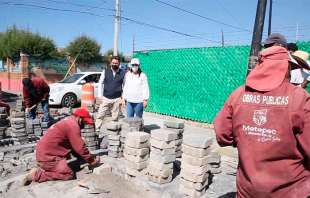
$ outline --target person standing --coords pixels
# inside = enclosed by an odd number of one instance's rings
[[[113,57],[112,57],[110,65],[111,67],[104,70],[101,75],[99,82],[99,97],[101,97],[102,101],[100,105],[96,120],[96,124],[95,124],[97,129],[100,128],[104,120],[107,116],[107,115],[111,114],[112,118],[113,121],[117,121],[119,117],[120,112],[121,98],[123,90],[123,84],[125,73],[124,71],[120,69],[120,58],[116,56],[115,56]]]
[[[124,85],[123,96],[123,103],[125,103],[126,101],[127,107],[127,117],[137,117],[142,118],[144,108],[147,106],[149,98],[149,87],[147,77],[145,73],[143,73],[140,67],[140,62],[138,58],[133,58],[131,61],[131,69],[130,71],[126,73]]]
[[[270,197],[305,198],[310,195],[310,173],[309,169],[310,163],[310,95],[303,89],[289,83],[289,73],[291,57],[286,49],[280,46],[273,46],[262,51],[258,63],[246,79],[245,85],[240,87],[233,92],[225,103],[222,109],[215,118],[214,123],[217,142],[222,146],[232,146],[237,147],[239,155],[239,163],[237,171],[237,197],[242,198],[265,198]]]
[[[48,85],[42,78],[31,75],[30,78],[25,78],[22,80],[23,86],[23,94],[24,102],[26,109],[25,109],[27,116],[31,118],[31,119],[35,119],[36,117],[36,113],[37,105],[41,104],[44,112],[43,122],[48,122],[50,121],[49,108],[49,104],[48,102],[50,89]]]
[[[31,170],[23,179],[23,185],[29,185],[32,181],[41,183],[42,182],[54,180],[69,180],[74,178],[74,174],[72,170],[68,165],[66,160],[72,152],[73,150],[80,158],[84,160],[92,166],[97,166],[100,162],[100,158],[95,158],[91,155],[84,142],[81,136],[81,129],[83,129],[86,124],[90,125],[94,124],[92,119],[89,113],[86,109],[80,108],[75,110],[72,116],[66,118],[58,122],[50,127],[47,132],[39,141],[36,146],[36,159],[38,167]]]

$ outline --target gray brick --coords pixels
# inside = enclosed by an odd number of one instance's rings
[[[168,141],[166,142],[170,141],[178,139],[177,138],[177,134],[174,132],[168,130],[162,129],[156,129],[158,130],[153,130],[151,133],[151,138],[162,141]]]
[[[170,121],[166,121],[165,120],[164,125],[168,128],[183,129],[184,127],[184,123],[182,122]]]
[[[213,141],[213,138],[209,137],[205,136],[207,135],[203,135],[197,134],[199,135],[193,134],[182,137],[184,138],[183,139],[183,144],[185,144],[185,145],[197,148],[201,148],[203,149],[207,148],[211,146]]]

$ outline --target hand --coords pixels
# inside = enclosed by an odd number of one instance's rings
[[[125,99],[121,99],[121,104],[122,108],[124,108],[126,104],[126,100]]]
[[[99,165],[100,163],[100,158],[101,157],[97,156],[96,157],[92,163],[90,163],[90,166],[94,166],[92,167]]]
[[[30,108],[26,108],[25,111],[27,113],[28,113],[32,110]]]
[[[143,107],[146,108],[148,104],[148,102],[149,101],[145,100],[143,102]]]

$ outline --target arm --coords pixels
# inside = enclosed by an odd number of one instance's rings
[[[128,83],[126,83],[126,79],[127,79],[129,74],[127,73],[126,72],[123,83],[123,88],[122,99],[126,100],[127,98],[128,87]]]
[[[87,162],[89,163],[93,163],[94,162],[94,158],[91,155],[89,151],[86,147],[84,142],[81,136],[81,134],[79,126],[76,124],[71,124],[68,126],[67,135],[67,136],[71,145],[71,146],[76,153],[83,159]]]
[[[103,97],[103,90],[104,82],[105,74],[105,70],[103,70],[100,76],[100,78],[98,84],[98,97]]]
[[[28,88],[23,87],[23,95],[24,101],[26,108],[30,108],[31,106],[31,100],[29,92],[27,89]]]
[[[143,100],[147,101],[149,99],[150,95],[148,80],[146,75],[144,75],[143,82]]]

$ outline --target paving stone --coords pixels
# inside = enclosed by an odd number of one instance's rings
[[[184,162],[190,165],[195,166],[203,166],[208,164],[208,157],[210,156],[206,156],[201,158],[191,156],[184,153],[182,156],[182,162]]]
[[[150,137],[151,136],[147,133],[143,132],[130,132],[132,133],[128,133],[126,137],[126,139],[130,140],[128,141],[144,142],[148,141]]]
[[[157,161],[157,162],[166,164],[169,163],[173,163],[176,159],[176,158],[175,154],[171,155],[159,155],[155,154],[151,151],[150,155],[150,159],[153,161]]]
[[[201,182],[201,183],[207,180],[209,176],[209,173],[208,172],[201,174],[193,173],[193,172],[189,170],[181,169],[180,176],[180,177],[185,179],[189,181],[196,182]]]
[[[209,168],[212,170],[210,170],[211,174],[219,174],[223,171],[222,170],[219,166],[219,168],[211,168],[213,167]]]
[[[151,133],[151,138],[162,141],[166,141],[167,142],[177,139],[177,134],[171,131],[163,129],[156,129],[158,130],[153,130]]]
[[[15,129],[21,129],[25,128],[25,124],[17,124],[19,125],[15,124],[12,124],[11,127]]]
[[[97,142],[95,141],[91,142],[85,142],[85,145],[88,147],[96,146],[97,144]]]
[[[147,174],[146,169],[144,169],[140,171],[130,168],[126,167],[126,173],[131,176],[136,177],[141,177]]]
[[[19,138],[28,137],[26,133],[12,133],[11,136],[14,137]]]
[[[151,159],[149,161],[149,166],[156,167],[158,168],[156,169],[163,170],[172,169],[174,165],[172,164],[174,163],[163,164],[165,163],[160,163],[157,161],[155,161]]]
[[[204,190],[198,191],[192,188],[188,188],[184,186],[181,183],[179,186],[179,191],[181,194],[185,194],[186,195],[194,198],[199,197],[200,197],[205,194],[206,190],[206,188],[202,189]]]
[[[108,146],[108,150],[111,151],[116,152],[120,152],[120,147],[118,146]]]
[[[84,129],[95,129],[94,125],[90,125],[86,124],[84,127]]]
[[[120,135],[108,135],[108,140],[119,141],[120,141]]]
[[[125,146],[124,150],[124,154],[125,153],[130,155],[143,156],[149,153],[150,152],[149,148],[144,148],[138,149],[127,146]]]
[[[109,151],[108,154],[109,157],[117,158],[121,156],[120,155],[119,152]]]
[[[48,128],[50,126],[50,122],[41,122],[41,127],[44,128]]]
[[[149,181],[151,181],[158,184],[163,184],[170,183],[172,180],[172,175],[171,175],[167,178],[159,177],[161,176],[151,175],[149,173],[148,177]]]
[[[84,133],[95,133],[95,129],[93,128],[89,128],[91,129],[82,129],[81,132]]]
[[[33,125],[41,125],[41,120],[39,119],[33,119],[32,122]]]
[[[87,146],[88,145],[95,143],[93,142],[98,142],[94,139],[96,138],[90,139],[86,139],[82,138]]]
[[[176,139],[175,142],[176,147],[180,146],[181,145],[182,145],[183,140],[181,139]]]
[[[196,189],[194,190],[200,191],[207,187],[208,185],[208,180],[206,180],[203,182],[192,182],[183,178],[180,178],[180,184],[186,187],[187,188]]]
[[[127,161],[125,162],[127,167],[130,168],[137,170],[141,170],[146,168],[148,165],[148,161],[140,162],[141,163],[136,163],[129,161],[125,160]]]
[[[143,156],[127,155],[129,154],[124,153],[124,156],[126,160],[136,163],[138,163],[146,161],[149,159],[149,154],[147,154]]]
[[[26,132],[25,128],[22,128],[18,129],[12,128],[11,131],[12,129],[12,133],[17,133],[15,134],[22,133],[26,133]]]
[[[121,129],[121,124],[117,122],[109,122],[105,124],[105,128],[108,130],[117,131]]]
[[[161,141],[151,138],[150,141],[152,147],[155,147],[160,149],[164,149],[175,148],[175,141],[165,142],[166,141]]]
[[[90,146],[92,147],[88,146],[87,148],[90,152],[91,151],[97,150],[97,145],[95,146]]]
[[[162,170],[156,166],[153,165],[155,164],[149,164],[147,168],[148,173],[152,175],[160,176],[161,177],[166,178],[173,174],[173,168],[166,169],[162,169]]]
[[[11,118],[11,124],[15,125],[13,124],[17,125],[21,124],[25,124],[25,119],[23,118]]]
[[[12,111],[11,116],[13,118],[24,118],[25,116],[25,112],[20,112]]]
[[[163,149],[159,149],[155,147],[152,146],[151,148],[151,152],[158,155],[170,155],[175,154],[175,149],[173,148]]]
[[[187,163],[182,160],[181,165],[181,169],[184,170],[182,169],[189,171],[190,171],[199,175],[201,174],[205,174],[203,173],[210,171],[210,166],[208,164],[203,166],[194,166]]]
[[[109,146],[111,145],[114,146],[120,146],[120,141],[108,140]]]
[[[210,154],[209,156],[208,154],[208,160],[207,158],[208,163],[211,163],[209,164],[214,163],[217,164],[215,163],[219,164],[221,161],[221,157],[219,153],[217,152],[212,151]]]
[[[184,144],[182,144],[182,149],[183,153],[196,157],[203,157],[209,154],[210,154],[211,150],[210,148],[204,149],[191,147]]]
[[[0,114],[0,119],[7,119],[8,115],[6,113],[4,114]]]
[[[207,148],[211,146],[214,138],[208,137],[205,135],[196,134],[192,134],[183,137],[183,144],[185,144],[185,145],[197,148],[201,148],[203,149]]]
[[[97,135],[94,133],[81,133],[81,136],[84,137],[94,137]]]
[[[172,131],[176,133],[178,134],[176,135],[181,135],[181,137],[184,132],[184,128],[182,129],[169,128],[165,126],[164,125],[164,129]]]
[[[209,163],[210,167],[213,168],[219,168],[220,167],[220,163]]]
[[[140,142],[139,141],[132,139],[134,140],[131,140],[127,138],[125,141],[125,145],[129,147],[136,148],[149,148],[150,143],[148,142],[150,141]]]
[[[103,175],[108,174],[112,172],[112,167],[110,165],[106,164],[102,164],[101,166],[94,168],[93,173],[99,175]]]
[[[169,121],[164,121],[164,125],[168,128],[183,129],[184,127],[184,123],[183,122]]]

